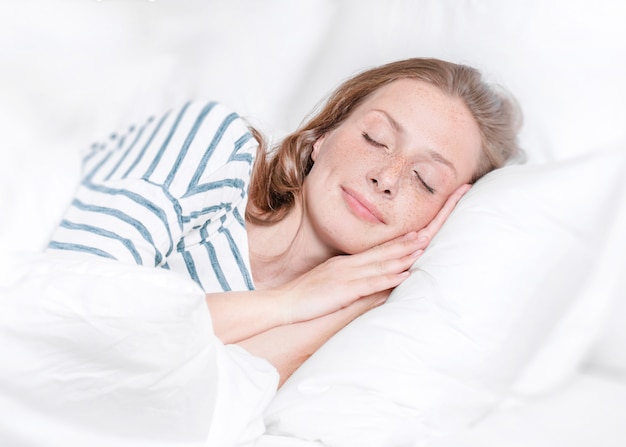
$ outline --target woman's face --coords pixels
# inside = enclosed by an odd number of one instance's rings
[[[311,227],[319,240],[332,251],[353,254],[414,230],[422,229],[433,219],[451,193],[470,180],[477,166],[481,148],[481,139],[478,126],[462,100],[448,96],[429,83],[411,79],[402,79],[381,87],[364,102],[338,127],[316,140],[312,154],[314,164],[304,183],[305,220]]]

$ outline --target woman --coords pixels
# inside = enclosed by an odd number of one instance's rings
[[[407,277],[411,268],[470,185],[484,174],[501,166],[518,152],[516,140],[519,118],[511,100],[486,85],[475,69],[438,60],[414,58],[368,70],[341,84],[318,114],[268,154],[258,133],[243,131],[236,115],[222,113],[218,126],[204,126],[219,108],[212,104],[190,114],[187,105],[176,114],[152,121],[105,146],[96,146],[86,161],[87,175],[49,248],[84,252],[141,264],[149,257],[155,265],[186,273],[204,288],[216,335],[225,343],[236,343],[271,362],[278,369],[281,383],[326,340],[359,315],[383,303],[391,290]],[[234,277],[226,273],[225,264],[236,265]],[[216,190],[227,196],[212,197]],[[185,116],[196,117],[186,125]],[[249,188],[246,175],[251,172]]]

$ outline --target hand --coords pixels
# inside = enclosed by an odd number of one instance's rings
[[[335,313],[345,313],[344,319],[345,318],[344,326],[346,325],[356,318],[370,310],[371,310],[385,303],[393,289],[388,289],[358,299],[348,306]]]
[[[358,254],[335,256],[277,290],[283,296],[283,305],[282,324],[289,324],[312,319],[331,313],[348,306],[361,298],[394,288],[410,275],[408,270],[422,253],[428,242],[426,237],[420,238],[417,232],[412,232]]]
[[[206,301],[212,317],[214,333],[225,343],[236,343],[274,328],[310,320],[336,313],[363,297],[367,297],[349,312],[356,311],[361,305],[370,308],[387,298],[380,295],[376,298],[368,296],[391,289],[409,276],[408,270],[421,254],[427,243],[427,238],[420,239],[417,232],[412,232],[358,254],[337,256],[330,259],[292,281],[278,288],[247,291],[235,291],[206,294]]]
[[[471,188],[471,184],[463,184],[453,192],[446,201],[438,213],[431,221],[429,224],[418,232],[418,238],[425,238],[427,241],[423,248],[425,249],[430,241],[434,238],[452,212],[459,201]]]
[[[238,342],[238,344],[249,352],[256,356],[264,358],[274,365],[280,375],[279,387],[307,359],[335,334],[356,318],[371,309],[384,303],[389,295],[390,290],[385,290],[359,299],[347,306],[335,312],[310,320],[288,325],[279,326]]]
[[[426,227],[417,232],[411,232],[358,254],[335,256],[277,290],[283,299],[281,320],[284,325],[312,319],[331,313],[348,306],[361,298],[394,288],[409,276],[408,270],[416,261],[445,222],[462,196],[469,190],[470,184],[461,186],[451,194],[437,214]]]

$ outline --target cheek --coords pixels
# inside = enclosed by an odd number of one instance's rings
[[[340,166],[345,170],[351,170],[355,165],[360,164],[367,163],[367,151],[364,151],[361,142],[339,132],[328,137],[320,148],[319,155],[319,160],[333,167]]]
[[[416,197],[406,201],[402,205],[399,210],[400,218],[402,223],[401,227],[404,234],[410,231],[418,231],[424,228],[431,222],[443,205],[439,200],[435,201],[428,198]]]

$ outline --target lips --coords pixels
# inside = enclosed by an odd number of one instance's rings
[[[362,219],[372,223],[385,223],[383,216],[375,205],[358,193],[350,188],[342,187],[343,196],[346,203],[353,214]]]

